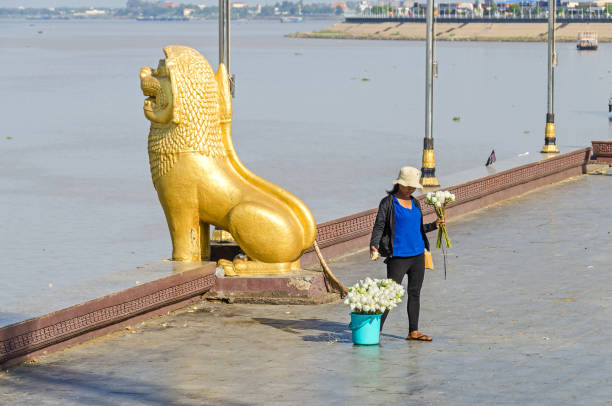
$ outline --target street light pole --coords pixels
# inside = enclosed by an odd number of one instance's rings
[[[549,0],[548,11],[548,81],[547,88],[548,92],[546,121],[545,134],[545,143],[541,151],[543,153],[560,153],[556,143],[554,112],[554,68],[556,64],[555,39],[556,2],[556,0]]]
[[[230,90],[232,97],[234,97],[235,91],[235,75],[230,74],[230,18],[231,12],[229,0],[219,0],[219,64],[223,63],[225,66],[229,76]]]
[[[225,18],[224,14],[225,14],[224,0],[219,0],[218,12],[219,18],[218,24],[219,32],[219,64],[225,64]]]
[[[425,187],[434,187],[439,186],[435,173],[434,144],[432,132],[433,118],[433,89],[434,67],[433,56],[434,46],[434,27],[433,15],[434,13],[434,0],[427,0],[426,29],[426,70],[425,115],[425,133],[422,159],[421,180],[421,184]]]

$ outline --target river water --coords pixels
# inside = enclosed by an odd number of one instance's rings
[[[0,47],[3,57],[0,82],[3,93],[0,106],[4,128],[0,142],[0,326],[108,293],[94,288],[100,279],[170,256],[171,245],[163,213],[151,184],[146,147],[148,123],[143,116],[138,74],[141,66],[156,66],[166,44],[192,45],[217,65],[217,25],[207,22],[63,21],[59,22],[1,21]],[[234,22],[231,67],[238,80],[234,109],[233,134],[238,155],[251,170],[291,191],[308,203],[318,223],[375,207],[401,165],[420,166],[424,123],[424,42],[321,40],[284,38],[284,33],[322,29],[332,24],[328,21],[282,24],[275,22]],[[435,82],[434,134],[438,180],[447,185],[461,172],[480,171],[491,150],[495,148],[499,169],[539,158],[538,152],[543,143],[546,106],[546,43],[460,43],[438,43],[439,78]],[[558,44],[559,65],[556,71],[556,114],[558,146],[564,152],[590,145],[591,139],[610,140],[612,132],[606,106],[612,90],[612,44],[602,44],[597,52],[577,52],[573,44]],[[135,283],[131,276],[123,281],[123,288]]]

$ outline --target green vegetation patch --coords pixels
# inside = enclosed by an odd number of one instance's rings
[[[323,30],[315,31],[312,33],[319,34],[329,34],[334,35],[343,34],[345,33],[341,31],[329,30],[325,29]]]
[[[461,120],[462,119],[458,116],[455,116],[451,119],[456,122],[457,122]]]

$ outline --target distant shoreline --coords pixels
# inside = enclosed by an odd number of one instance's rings
[[[450,41],[529,42],[545,42],[547,38],[548,26],[544,23],[479,23],[436,23],[435,28],[435,40]],[[370,23],[354,23],[340,22],[320,31],[306,32],[298,32],[286,35],[287,37],[298,38],[371,40],[425,40],[425,23],[402,23],[392,22]],[[598,32],[599,42],[612,42],[612,23],[557,23],[555,29],[557,42],[576,42],[579,32],[589,31]]]

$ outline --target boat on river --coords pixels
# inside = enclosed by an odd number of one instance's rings
[[[597,50],[598,46],[598,38],[596,32],[579,32],[578,35],[577,50]]]
[[[280,18],[280,22],[283,23],[298,23],[303,21],[303,17],[299,16],[284,16]]]

